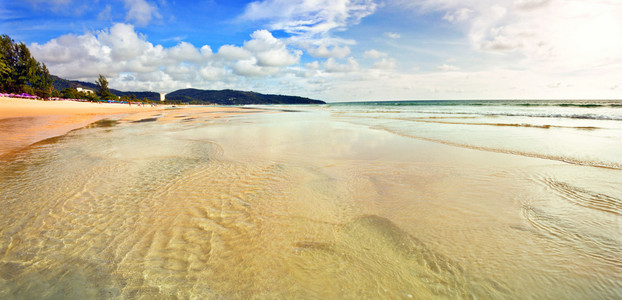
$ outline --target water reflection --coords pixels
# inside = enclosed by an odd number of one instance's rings
[[[330,298],[487,298],[614,297],[621,294],[619,266],[612,262],[620,245],[620,235],[610,226],[619,220],[617,196],[604,187],[585,188],[564,177],[568,176],[567,165],[432,144],[334,120],[327,114],[299,113],[255,114],[219,119],[178,110],[157,120],[136,123],[131,120],[105,121],[35,145],[1,162],[0,176],[0,297],[5,298]],[[614,183],[617,173],[607,173]]]

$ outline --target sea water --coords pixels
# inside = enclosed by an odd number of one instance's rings
[[[268,107],[223,116],[195,109],[167,110],[141,120],[119,119],[104,120],[2,157],[0,165],[0,298],[82,299],[87,298],[384,298],[388,299],[525,298],[605,299],[622,297],[622,102],[610,101],[423,101],[331,104],[320,106]]]

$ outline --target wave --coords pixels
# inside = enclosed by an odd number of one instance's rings
[[[555,118],[622,121],[622,101],[602,101],[523,101],[473,101],[469,100],[459,101],[448,101],[388,101],[345,103],[332,103],[326,107],[336,111],[342,110],[352,113],[415,113],[441,115],[499,116],[516,117]]]
[[[501,117],[518,117],[541,118],[573,119],[597,120],[610,121],[622,121],[622,115],[613,115],[591,114],[575,114],[553,113],[525,113],[503,112],[496,112],[488,111],[474,112],[472,111],[466,112],[432,111],[418,111],[418,113],[434,114],[455,115],[475,115]]]
[[[622,170],[622,164],[612,162],[608,162],[592,160],[584,160],[558,155],[551,155],[514,150],[510,150],[497,148],[479,146],[464,144],[441,140],[415,136],[407,136],[409,137],[427,141],[439,143],[447,145],[471,149],[476,150],[507,154],[517,155],[534,158],[558,161],[560,162],[577,165],[595,167],[609,169]]]
[[[545,103],[541,104],[531,103],[522,103],[520,104],[515,104],[515,106],[539,107],[567,107],[588,108],[592,108],[615,107],[621,107],[622,105],[622,104],[608,103],[603,104],[591,103]]]
[[[619,256],[619,250],[622,246],[619,242],[606,236],[588,231],[582,230],[575,224],[577,221],[568,216],[549,211],[532,205],[523,205],[522,210],[523,216],[532,227],[536,229],[538,233],[550,238],[556,242],[565,245],[575,248],[585,255],[596,259],[611,265],[622,267],[622,261]]]
[[[591,126],[564,126],[544,124],[515,123],[490,123],[462,122],[436,121],[441,118],[430,117],[432,118],[417,118],[413,119],[399,118],[388,118],[388,119],[417,122],[426,123],[444,124],[451,125],[462,125],[483,126],[506,127],[514,127],[537,128],[543,129],[558,128],[570,129],[587,130],[593,130],[600,129],[599,127]]]
[[[367,109],[363,111],[355,111],[351,110],[347,111],[332,111],[336,114],[353,113],[357,114],[398,113],[413,113],[435,115],[468,116],[459,118],[472,118],[475,116],[498,117],[516,117],[539,118],[568,119],[598,120],[601,121],[622,121],[622,114],[606,114],[582,113],[570,113],[548,112],[510,112],[508,111],[502,112],[487,110],[473,111],[427,110],[409,110],[407,111],[391,110],[387,108],[386,110],[375,109],[371,110]]]
[[[610,115],[584,114],[572,114],[550,113],[492,113],[485,113],[482,115],[491,116],[498,116],[521,117],[548,118],[553,118],[576,119],[594,120],[615,121],[622,121],[622,116]]]
[[[542,181],[544,184],[561,195],[566,200],[574,204],[584,207],[622,216],[622,199],[620,199],[603,194],[594,192],[587,190],[548,178]]]
[[[496,153],[516,155],[534,158],[558,161],[560,162],[577,165],[617,170],[622,170],[622,164],[614,162],[610,162],[594,160],[583,160],[576,158],[559,155],[553,155],[514,150],[505,149],[473,145],[426,137],[407,134],[399,132],[380,126],[374,126],[372,128],[389,132],[400,136],[431,142],[457,147],[465,148],[475,150],[492,152]],[[357,125],[364,125],[354,122],[345,121],[345,122]]]
[[[533,100],[529,101],[521,100],[419,100],[415,101],[380,101],[358,102],[344,102],[330,103],[329,106],[506,106],[529,107],[566,107],[589,108],[617,108],[622,107],[622,100]]]

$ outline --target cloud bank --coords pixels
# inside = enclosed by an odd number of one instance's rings
[[[191,86],[214,86],[231,85],[245,77],[269,76],[286,71],[289,66],[298,64],[301,54],[301,50],[289,49],[283,41],[275,38],[271,33],[265,30],[256,30],[242,46],[226,45],[219,48],[218,52],[214,53],[209,45],[204,45],[198,48],[186,42],[181,42],[174,47],[166,48],[160,45],[155,45],[148,41],[146,36],[137,33],[133,25],[119,23],[106,30],[86,33],[82,35],[65,35],[42,44],[33,43],[30,48],[34,56],[45,62],[53,73],[65,78],[91,81],[100,74],[110,77],[111,84],[119,88],[170,90]]]
[[[137,29],[162,18],[160,9],[155,2],[144,0],[122,0],[125,10],[125,23],[116,23],[106,29],[90,31],[80,35],[67,34],[39,44],[34,42],[30,47],[36,58],[46,63],[52,72],[65,78],[94,81],[100,73],[108,77],[112,87],[125,90],[149,90],[167,92],[180,88],[232,88],[277,93],[288,93],[335,101],[352,100],[502,98],[616,98],[622,82],[619,75],[622,65],[622,3],[606,0],[467,0],[393,0],[382,3],[371,0],[265,0],[248,3],[236,20],[255,28],[244,41],[229,42],[213,48],[208,41],[188,43],[182,37],[175,46],[165,47],[151,41]],[[422,40],[413,37],[413,30],[400,26],[378,28],[374,34],[355,35],[351,29],[365,22],[370,15],[397,12],[408,18],[434,19],[445,30],[450,30],[452,39],[439,42],[431,35]],[[68,5],[71,0],[59,0],[48,5]],[[99,16],[105,18],[111,13],[104,10]]]
[[[535,68],[541,65],[541,70],[550,69],[569,71],[620,63],[622,56],[622,27],[619,20],[622,16],[622,3],[614,1],[584,0],[491,0],[469,1],[445,0],[428,0],[414,1],[408,4],[398,0],[399,4],[416,9],[418,13],[439,12],[444,14],[443,19],[457,28],[463,28],[472,48],[477,51],[501,54],[515,53],[521,56],[525,67]]]

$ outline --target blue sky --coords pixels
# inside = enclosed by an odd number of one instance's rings
[[[241,1],[120,0],[116,1],[24,0],[0,2],[0,32],[27,44],[36,58],[46,64],[53,74],[69,79],[95,81],[99,73],[107,76],[111,87],[123,90],[169,92],[182,88],[254,90],[258,92],[297,95],[330,101],[433,99],[540,99],[575,98],[620,99],[622,91],[622,2],[614,0],[277,0]]]

